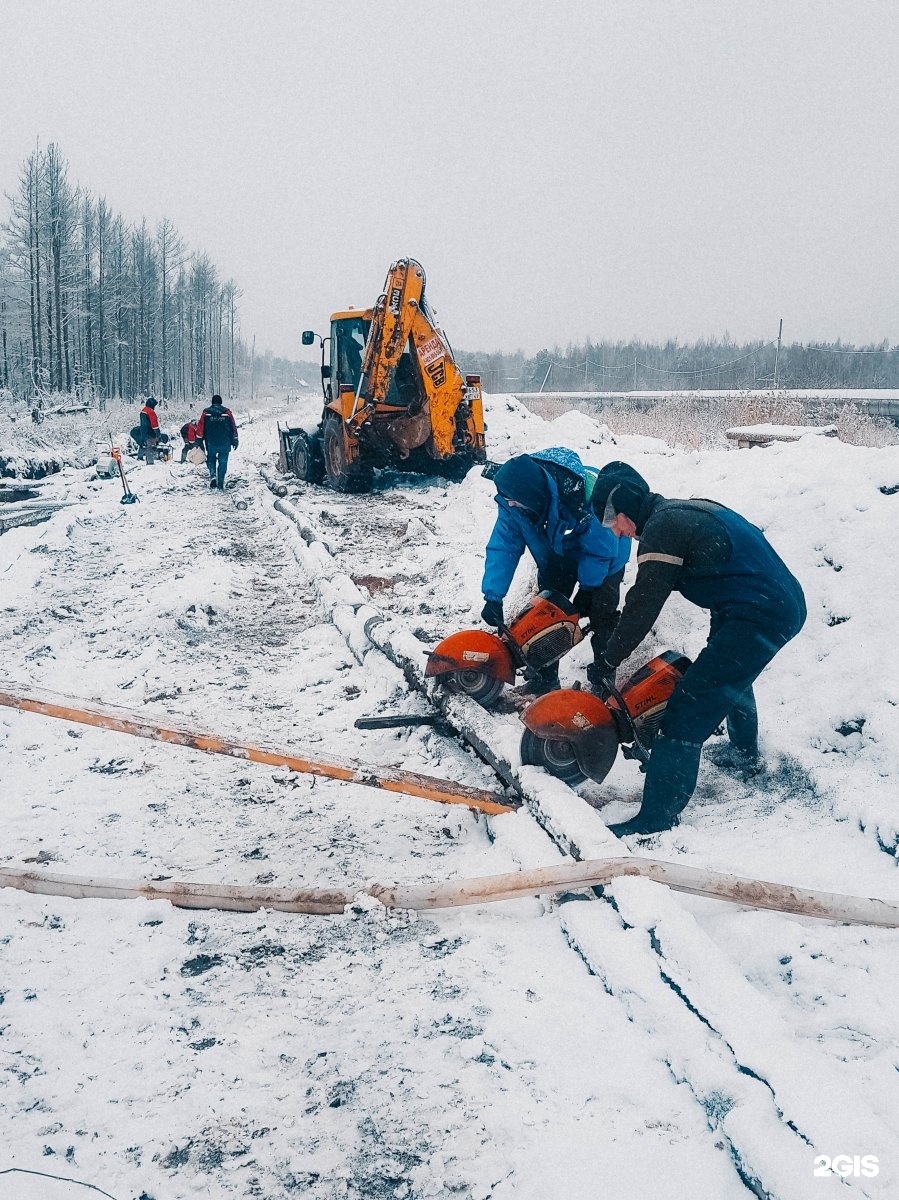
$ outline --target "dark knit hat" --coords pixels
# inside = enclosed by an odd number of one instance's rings
[[[153,408],[155,408],[157,404],[157,400],[151,395],[146,402],[146,406]]]
[[[223,404],[222,397],[217,394],[212,396],[211,403],[214,405],[219,405]]]
[[[549,488],[546,473],[529,455],[519,455],[509,460],[498,469],[494,477],[497,492],[506,499],[515,501],[537,517],[542,516],[549,502]]]
[[[649,493],[649,486],[643,477],[635,470],[624,462],[617,461],[606,465],[598,474],[593,488],[591,499],[594,511],[599,520],[605,524],[616,515],[623,514],[637,524],[643,503]]]

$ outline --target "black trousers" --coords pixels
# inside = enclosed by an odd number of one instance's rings
[[[211,448],[207,446],[206,452],[207,458],[207,463],[210,479],[216,481],[219,489],[223,489],[226,475],[230,451],[230,447],[218,448]]]
[[[578,595],[589,605],[587,613],[592,630],[591,643],[595,662],[602,659],[608,642],[617,623],[621,584],[625,573],[623,568],[608,577],[596,588],[578,588]],[[538,573],[538,590],[556,590],[570,598],[577,585],[577,563],[560,557],[543,570]]]

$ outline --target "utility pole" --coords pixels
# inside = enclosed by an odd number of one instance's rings
[[[633,392],[637,390],[637,357],[635,354],[634,361]]]
[[[773,382],[774,390],[778,390],[778,363],[781,346],[783,319],[780,319],[775,359],[774,370],[774,380]]]
[[[544,387],[551,372],[553,365],[551,361],[540,387],[539,392],[542,393]]]

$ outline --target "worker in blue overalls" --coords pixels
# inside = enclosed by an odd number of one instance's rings
[[[500,466],[493,475],[498,513],[487,547],[482,589],[485,602],[481,615],[486,624],[496,627],[504,623],[503,603],[523,552],[529,550],[538,567],[538,590],[553,589],[570,598],[577,584],[574,603],[577,610],[591,621],[594,660],[601,660],[616,621],[620,587],[631,544],[628,538],[619,539],[603,527],[590,507],[590,496],[599,471],[583,464],[576,453],[566,448],[552,448],[531,454],[518,455]],[[557,662],[536,675],[525,687],[539,694],[560,687]],[[588,670],[589,678],[599,677],[594,663]]]

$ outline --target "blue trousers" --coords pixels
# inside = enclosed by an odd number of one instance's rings
[[[728,620],[713,624],[709,641],[677,686],[666,708],[660,729],[667,737],[702,744],[726,718],[730,718],[728,731],[733,742],[743,751],[755,750],[756,714],[752,684],[780,649],[797,633],[805,618],[804,608],[791,622],[774,631],[745,620]]]
[[[665,711],[647,766],[641,810],[633,820],[617,828],[620,832],[654,832],[670,828],[689,801],[696,786],[702,745],[722,721],[726,721],[729,739],[736,748],[750,756],[757,753],[758,720],[752,684],[776,654],[798,632],[805,620],[805,606],[800,594],[793,612],[785,613],[777,628],[768,629],[747,620],[713,620],[708,643],[676,687]]]
[[[210,479],[216,481],[219,488],[223,489],[230,451],[230,447],[215,449],[207,447],[207,466],[209,471]]]

